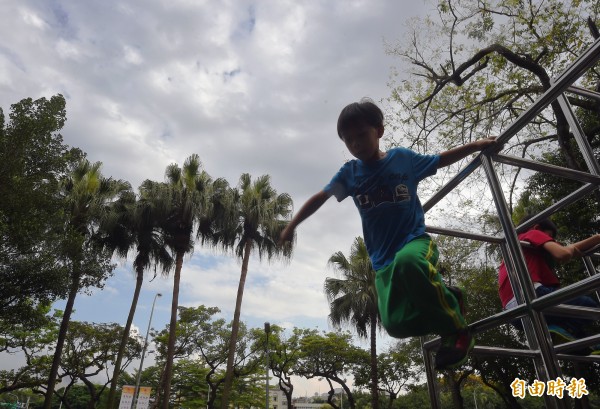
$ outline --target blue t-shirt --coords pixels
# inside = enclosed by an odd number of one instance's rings
[[[436,173],[440,155],[422,155],[405,148],[395,148],[388,151],[384,158],[374,163],[366,163],[359,160],[352,160],[343,165],[324,190],[333,195],[340,201],[348,196],[352,197],[361,217],[365,243],[375,271],[392,262],[397,252],[408,242],[425,233],[424,213],[417,195],[417,186],[419,181]]]

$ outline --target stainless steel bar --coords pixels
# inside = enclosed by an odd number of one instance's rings
[[[573,85],[572,85],[567,88],[567,92],[568,92],[581,96],[600,101],[600,93]]]
[[[428,392],[432,409],[440,409],[441,407],[440,395],[437,387],[436,376],[432,357],[432,353],[430,349],[425,348],[425,337],[420,337],[423,359],[426,372]]]
[[[513,261],[515,265],[519,283],[510,284],[522,287],[525,304],[529,305],[535,297],[533,286],[526,265],[524,256],[514,227],[511,220],[507,204],[491,159],[485,155],[480,155],[481,159],[494,199],[499,217],[510,252],[514,257]],[[561,376],[561,372],[556,355],[552,347],[549,333],[543,316],[537,311],[530,310],[528,315],[533,329],[533,333],[525,326],[526,335],[529,345],[535,348],[536,340],[540,351],[541,360],[534,360],[537,374],[543,382]],[[553,402],[559,407],[566,407],[563,402]]]
[[[569,205],[574,203],[587,194],[598,187],[593,184],[586,184],[572,193],[555,203],[526,222],[523,223],[516,227],[517,232],[521,233],[527,230],[539,221],[545,218],[549,217],[556,212]]]
[[[557,78],[553,82],[550,88],[543,94],[526,110],[497,138],[498,142],[498,146],[495,150],[491,150],[484,152],[490,154],[499,152],[504,144],[513,136],[524,127],[563,92],[586,70],[597,62],[600,57],[600,40],[596,40],[570,67]],[[422,207],[426,213],[475,170],[481,165],[481,154],[474,159],[452,179],[429,199]]]
[[[481,162],[479,156],[474,159],[445,185],[439,190],[428,200],[423,205],[424,212],[428,211],[440,201],[451,191],[457,186],[480,166]]]
[[[546,313],[558,316],[570,317],[575,318],[581,318],[593,320],[600,320],[600,309],[596,308],[576,306],[567,304],[561,304],[559,305],[552,306],[544,310]]]
[[[573,341],[565,343],[555,346],[555,352],[564,352],[570,350],[574,350],[583,348],[588,347],[592,345],[598,344],[600,340],[600,334],[595,335],[583,338],[577,339]]]
[[[478,356],[502,356],[515,357],[534,358],[538,355],[538,351],[526,349],[502,348],[501,347],[475,346],[471,353],[472,354]]]
[[[426,232],[435,234],[439,234],[449,236],[462,238],[491,243],[499,244],[503,242],[503,238],[467,232],[444,228],[433,226],[426,226]]]
[[[533,309],[540,311],[544,310],[548,307],[563,303],[580,295],[588,293],[600,287],[600,274],[597,274],[591,277],[588,277],[580,281],[559,289],[551,293],[538,298],[531,303]]]
[[[586,164],[591,174],[596,175],[600,175],[600,165],[596,159],[590,144],[587,139],[584,132],[571,107],[567,99],[563,93],[557,100],[566,118]]]
[[[492,155],[494,161],[515,166],[517,166],[532,170],[548,173],[578,181],[591,183],[596,185],[600,185],[600,176],[592,175],[588,173],[557,166],[540,162],[501,154]]]
[[[575,355],[557,354],[558,359],[561,360],[565,360],[581,362],[600,362],[600,356],[596,355],[589,355],[581,356]]]

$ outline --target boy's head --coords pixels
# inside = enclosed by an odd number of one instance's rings
[[[533,229],[539,230],[545,232],[551,236],[552,238],[556,238],[557,233],[558,229],[556,225],[548,218],[544,218],[529,228],[528,230],[535,230]],[[532,212],[527,212],[521,219],[519,224],[522,224],[536,215],[536,213]]]
[[[362,98],[359,102],[355,102],[348,105],[342,110],[338,118],[337,127],[338,136],[342,139],[345,131],[366,125],[378,129],[383,129],[383,113],[379,107],[369,98]]]

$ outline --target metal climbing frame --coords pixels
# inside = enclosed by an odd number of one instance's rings
[[[476,334],[509,322],[518,318],[523,318],[524,329],[529,349],[511,349],[476,345],[471,354],[485,356],[507,356],[533,359],[538,380],[545,382],[561,376],[560,360],[600,362],[600,356],[587,356],[569,355],[569,351],[600,342],[600,334],[559,345],[553,346],[542,312],[548,311],[565,316],[583,316],[599,318],[600,313],[598,309],[560,305],[565,301],[600,288],[600,277],[587,254],[583,262],[590,277],[537,299],[527,269],[521,246],[517,234],[544,218],[579,200],[600,186],[600,167],[564,93],[569,92],[588,98],[600,100],[600,94],[571,85],[600,60],[600,38],[589,48],[560,76],[553,81],[553,85],[511,124],[498,138],[498,147],[494,150],[483,151],[422,206],[426,213],[480,166],[484,169],[491,190],[503,231],[503,236],[497,237],[427,226],[428,232],[499,244],[506,264],[510,282],[519,306],[515,309],[507,310],[469,325],[472,332]],[[588,167],[589,173],[577,171],[530,160],[500,154],[501,147],[554,101],[558,102],[568,121],[571,130]],[[546,209],[527,222],[517,228],[513,226],[506,201],[493,162],[506,164],[548,173],[583,182],[583,186]],[[433,409],[441,408],[433,363],[433,351],[440,341],[439,337],[428,341],[421,339],[431,405]],[[546,408],[568,408],[568,401],[544,394]]]

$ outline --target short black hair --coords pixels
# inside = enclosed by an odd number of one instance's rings
[[[337,127],[338,136],[342,139],[342,132],[350,127],[365,124],[376,128],[383,127],[383,113],[379,107],[369,98],[363,98],[358,102],[352,103],[343,108],[338,118]]]
[[[534,223],[538,225],[541,230],[547,230],[552,232],[552,237],[556,237],[558,230],[557,225],[548,218],[544,218]],[[520,225],[533,218],[537,213],[531,211],[527,211],[518,224]]]

